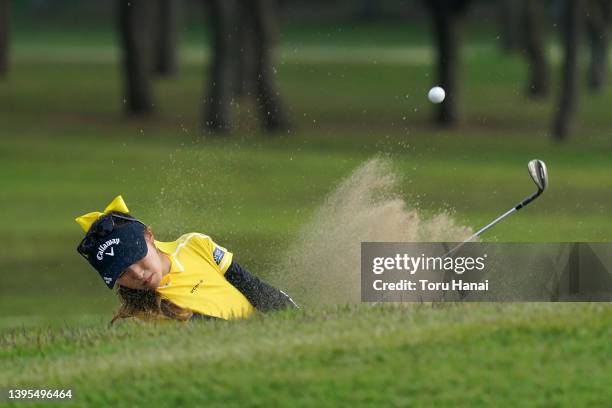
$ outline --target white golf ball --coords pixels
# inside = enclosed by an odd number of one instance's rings
[[[444,89],[438,86],[434,86],[436,87],[431,88],[428,93],[428,99],[433,103],[438,104],[442,102],[445,98],[445,93]]]

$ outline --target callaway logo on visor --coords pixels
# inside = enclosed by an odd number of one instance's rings
[[[105,242],[105,243],[99,246],[98,251],[96,258],[101,261],[103,259],[104,255],[114,256],[114,250],[111,245],[120,244],[120,240],[119,238],[115,238]],[[109,248],[110,246],[110,248],[109,252],[104,252]]]

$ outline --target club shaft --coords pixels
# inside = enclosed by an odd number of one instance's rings
[[[483,227],[467,240],[467,242],[468,242],[475,238],[480,236],[483,233],[493,227],[493,226],[512,214],[517,211],[516,207],[514,207],[509,210],[485,226]]]
[[[474,234],[456,246],[444,255],[444,257],[448,256],[456,251],[460,248],[465,244],[475,239],[501,221],[515,212],[519,210],[528,204],[536,198],[542,193],[542,190],[538,190],[537,192],[526,198],[517,205],[504,213],[494,220],[479,230]]]
[[[515,206],[485,226],[483,227],[471,236],[456,246],[444,255],[445,258],[450,255],[456,251],[460,248],[465,244],[473,240],[478,237],[496,224],[512,214],[518,210]]]

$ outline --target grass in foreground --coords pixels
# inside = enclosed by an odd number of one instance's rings
[[[435,406],[530,406],[605,407],[612,398],[609,380],[612,375],[612,308],[602,304],[449,304],[441,306],[419,305],[352,306],[271,314],[245,321],[203,323],[146,325],[125,323],[111,330],[98,323],[88,326],[67,326],[62,329],[16,329],[2,334],[0,386],[73,387],[77,406],[96,404],[118,406],[173,406],[183,403],[233,406],[258,405],[311,406],[337,404]]]

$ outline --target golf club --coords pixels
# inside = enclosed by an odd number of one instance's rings
[[[546,165],[542,160],[535,159],[528,162],[528,170],[531,177],[538,189],[537,191],[523,200],[518,204],[479,230],[474,234],[459,244],[444,255],[444,257],[448,256],[456,251],[465,244],[480,236],[482,234],[504,219],[527,205],[541,195],[547,187],[548,183],[548,177]]]
[[[528,162],[528,170],[531,177],[537,187],[537,191],[523,200],[515,206],[510,209],[488,224],[483,227],[471,236],[459,244],[442,256],[443,259],[455,252],[468,242],[470,242],[510,215],[514,213],[527,205],[538,197],[544,192],[548,185],[548,177],[546,165],[542,160],[535,159]],[[385,294],[379,301],[374,303],[374,305],[378,304],[387,298],[387,294]],[[448,276],[446,273],[444,280],[448,280]]]

